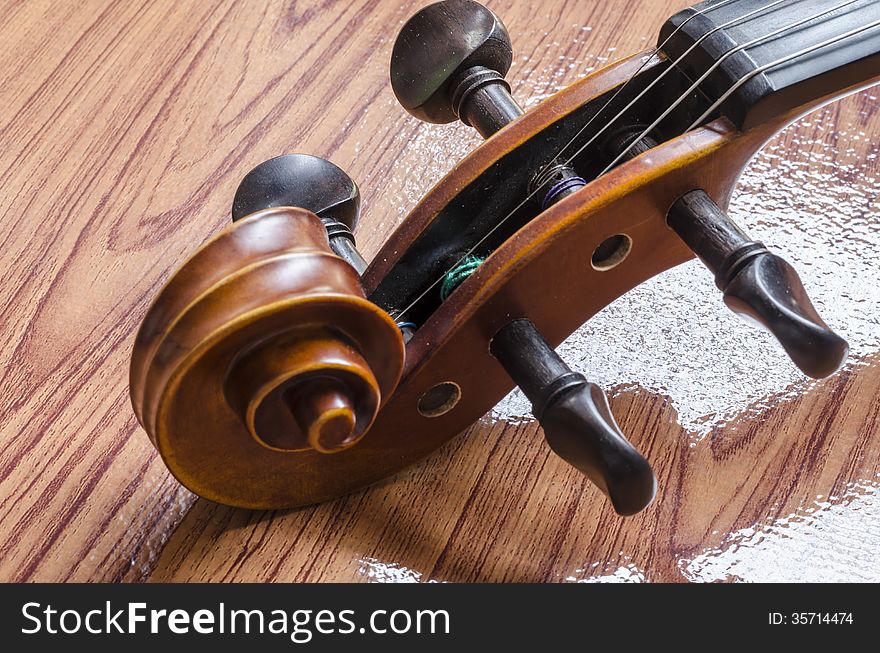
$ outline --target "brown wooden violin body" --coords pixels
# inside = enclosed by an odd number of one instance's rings
[[[671,209],[697,188],[724,210],[743,168],[767,140],[804,112],[878,80],[877,57],[860,55],[858,70],[814,85],[795,100],[756,102],[764,115],[714,110],[706,121],[690,130],[690,122],[713,104],[712,90],[687,93],[679,111],[661,119],[649,135],[640,133],[694,80],[694,72],[677,65],[669,48],[646,51],[592,74],[496,130],[466,158],[423,199],[364,271],[340,253],[350,238],[335,239],[325,214],[302,203],[248,213],[206,246],[162,289],[137,338],[130,383],[135,411],[173,474],[195,493],[221,503],[250,508],[293,507],[332,499],[394,474],[456,436],[493,407],[515,386],[512,356],[504,362],[492,340],[509,325],[527,319],[553,348],[604,307],[645,281],[696,256],[692,244],[668,224]],[[583,451],[565,426],[547,426],[562,433],[550,445],[607,492],[622,515],[638,511],[653,498],[654,487],[633,456],[621,463],[605,450],[606,433],[585,426]],[[530,198],[535,174],[554,163],[561,146],[582,147],[591,133],[629,102],[622,125],[637,131],[636,144],[653,135],[657,141],[604,170],[622,151],[608,151],[620,129],[588,146],[569,163],[586,182],[545,208]],[[466,256],[479,256],[479,265],[444,298],[437,283]],[[815,377],[832,373],[845,355],[845,346],[833,339]],[[809,328],[824,327],[805,295],[792,309]],[[475,3],[453,0],[444,4],[447,10],[472,11]],[[467,93],[492,90],[498,81],[487,76]],[[456,96],[459,118],[466,115],[467,100]],[[704,9],[689,21],[693,27],[712,13]],[[466,80],[481,72],[468,60]],[[556,393],[541,408],[555,410]],[[810,352],[824,345],[807,337]],[[744,269],[739,261],[728,282]]]

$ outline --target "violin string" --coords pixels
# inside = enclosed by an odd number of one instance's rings
[[[650,125],[607,165],[597,178],[602,176],[615,167],[642,139],[653,131],[661,122],[707,79],[709,75],[724,63],[730,56],[745,49],[773,39],[785,32],[790,31],[861,0],[846,0],[827,9],[777,29],[770,33],[733,48],[725,53],[669,107]],[[724,96],[724,100],[744,83],[756,75],[770,68],[780,65],[785,62],[773,62],[755,69],[744,79],[739,80],[729,92]],[[712,113],[707,112],[695,124],[700,123]],[[721,104],[717,103],[712,106],[711,111],[715,110]],[[802,52],[790,56],[804,56]],[[694,128],[690,126],[687,131]]]
[[[539,171],[538,175],[543,174],[561,155],[613,102],[630,84],[655,56],[692,20],[738,0],[721,0],[720,2],[697,11],[680,24],[666,39],[652,50],[639,67],[616,91],[574,136],[562,148],[553,158],[549,164]],[[456,269],[472,256],[481,245],[515,214],[537,196],[542,188],[536,188],[508,214],[499,222],[454,264],[420,294],[403,310],[395,310],[393,314],[401,318],[420,302],[435,288],[440,285],[451,271]],[[680,63],[699,43],[698,42],[681,56],[674,64]],[[758,11],[762,11],[779,4],[785,0],[777,0],[769,6],[763,7]],[[570,163],[577,154],[565,164]],[[618,115],[609,122],[616,120]],[[752,14],[758,12],[750,12],[747,16]],[[739,17],[735,22],[745,17]]]
[[[785,64],[799,57],[808,55],[816,51],[852,37],[876,27],[880,27],[880,19],[873,22],[822,42],[786,56],[775,61],[761,66],[751,71],[741,79],[718,100],[699,118],[689,127],[688,131],[697,127],[725,102],[733,93],[755,76],[771,69]]]
[[[538,175],[543,174],[561,155],[630,84],[647,65],[691,20],[727,5],[737,0],[723,0],[715,4],[697,11],[680,24],[666,39],[652,50],[639,67],[616,91],[574,136],[562,148],[552,159],[550,163],[539,171]],[[405,309],[393,311],[395,316],[402,317],[427,296],[430,292],[443,283],[446,277],[474,255],[478,248],[514,215],[536,197],[541,191],[540,187],[528,193],[525,199],[521,202],[439,277],[420,294]],[[776,0],[771,4],[752,11],[720,26],[702,37],[673,63],[670,69],[679,63],[706,38],[716,31],[760,12],[765,11],[787,0]],[[580,154],[580,150],[564,164],[567,165]],[[618,119],[619,115],[611,119],[609,124]],[[594,136],[588,144],[593,142],[598,136]]]
[[[688,21],[692,19],[728,4],[730,0],[725,0],[717,4],[707,7],[690,17],[679,26],[663,43],[656,47],[639,68],[617,91],[602,107],[591,119],[590,122],[604,110],[624,89],[662,48]],[[536,189],[527,195],[527,197],[521,202],[504,218],[500,221],[472,247],[453,265],[449,269],[453,270],[475,253],[495,232],[539,193],[541,189]],[[394,311],[397,316],[403,316],[426,297],[432,290],[442,283],[448,273],[448,269],[444,274],[432,283],[421,293],[405,308],[399,311]],[[757,9],[726,23],[711,31],[713,32],[752,16],[756,14],[770,9],[788,0],[775,0],[776,1]],[[696,43],[671,64],[663,74],[680,64],[685,57],[697,47],[702,40],[710,35],[706,34]],[[598,137],[598,133],[583,147],[565,162],[565,166],[569,164],[587,148]],[[625,155],[627,151],[656,127],[656,123],[642,133],[622,155]],[[623,115],[629,108],[629,106],[609,121],[605,126],[602,131],[606,129]],[[671,109],[667,110],[667,114],[685,99],[690,92],[689,92],[677,100]],[[560,152],[568,148],[577,138],[586,126],[577,135],[564,146]],[[845,6],[858,0],[848,0],[840,6]],[[615,165],[613,164],[604,170],[599,176],[603,175]],[[840,7],[835,7],[819,15],[821,16]],[[869,28],[860,28],[860,32]],[[809,20],[813,20],[818,16],[814,16]],[[559,155],[554,158],[558,159]],[[649,89],[645,89],[644,93]]]
[[[550,162],[540,170],[537,176],[543,175],[548,169],[554,165],[554,161],[562,156],[564,152],[568,149],[613,102],[630,84],[656,55],[690,22],[694,19],[738,0],[723,0],[718,3],[695,12],[674,29],[664,41],[655,47],[633,74],[609,98],[562,148]],[[688,55],[687,51],[683,56]]]
[[[671,65],[664,70],[644,89],[615,115],[564,163],[568,165],[591,145],[631,108],[680,64],[687,57],[711,36],[721,30],[725,29],[784,3],[789,0],[776,0],[768,5],[763,6],[716,26],[701,36]],[[673,36],[691,20],[701,14],[697,13],[690,17],[679,26],[657,49],[661,50],[671,40]],[[560,157],[565,150],[576,141],[589,125],[589,122],[564,146],[556,157]],[[650,60],[649,57],[623,87],[612,97],[611,101],[632,81]],[[709,8],[708,10],[717,9],[727,3],[723,3]],[[602,109],[602,110],[610,104],[610,100]],[[652,55],[656,55],[656,51]]]

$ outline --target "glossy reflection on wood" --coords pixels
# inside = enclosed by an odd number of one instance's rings
[[[162,284],[207,236],[227,226],[229,201],[243,173],[282,151],[307,151],[331,158],[359,181],[366,202],[358,240],[368,259],[380,248],[403,214],[476,142],[468,129],[424,127],[397,107],[388,82],[389,31],[426,2],[346,3],[155,2],[146,7],[98,2],[92,12],[42,1],[11,5],[0,44],[7,69],[0,105],[9,119],[2,131],[6,191],[0,209],[18,228],[6,231],[3,248],[2,443],[0,447],[0,578],[7,580],[364,580],[396,577],[447,580],[561,580],[602,575],[632,564],[651,580],[682,580],[679,561],[720,544],[729,533],[776,519],[880,472],[876,397],[880,391],[880,365],[871,357],[794,398],[773,399],[696,444],[679,425],[667,397],[626,387],[611,400],[622,429],[654,464],[662,491],[653,507],[638,517],[621,520],[579,474],[551,455],[534,424],[481,423],[417,466],[372,489],[324,505],[291,512],[259,513],[229,509],[191,498],[168,474],[130,412],[126,373],[137,325]],[[644,48],[667,17],[686,3],[664,2],[547,3],[542,9],[508,0],[486,3],[504,18],[519,58],[508,77],[522,102],[575,80],[584,69]],[[880,121],[862,95],[836,108],[835,123],[877,134]],[[792,159],[814,156],[832,136],[802,126],[783,138]],[[870,153],[862,140],[851,147]],[[687,323],[674,336],[687,338]]]
[[[860,374],[846,373],[793,400],[782,400],[772,408],[758,410],[693,447],[693,437],[676,425],[676,415],[665,398],[642,390],[625,390],[611,401],[621,427],[653,462],[660,487],[667,488],[643,514],[620,519],[584,478],[549,451],[532,425],[483,424],[430,460],[429,465],[374,489],[315,509],[269,513],[245,513],[198,501],[167,545],[151,579],[158,581],[204,580],[271,581],[431,580],[457,582],[559,582],[614,575],[622,569],[631,569],[650,582],[683,582],[682,562],[723,545],[731,531],[764,525],[811,506],[816,496],[844,496],[852,479],[874,478],[878,471],[878,410],[867,398],[880,391],[880,360],[871,360]],[[816,436],[804,437],[805,425],[817,425]],[[799,564],[781,558],[779,567]]]

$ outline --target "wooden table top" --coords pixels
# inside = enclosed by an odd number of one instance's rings
[[[880,220],[877,216],[880,99],[869,90],[808,117],[773,141],[747,172],[732,209],[735,217],[797,265],[821,311],[853,344],[853,358],[842,373],[824,382],[806,383],[769,339],[727,314],[705,271],[693,263],[648,284],[600,314],[561,348],[568,360],[607,387],[622,428],[653,461],[661,487],[656,503],[635,518],[619,519],[596,490],[549,452],[520,395],[510,397],[473,428],[419,465],[373,488],[331,503],[294,511],[257,513],[230,509],[196,498],[171,479],[134,417],[128,399],[128,364],[135,332],[155,291],[198,246],[228,223],[233,190],[249,168],[272,156],[296,150],[330,158],[360,183],[365,203],[359,241],[368,259],[429,188],[480,140],[468,127],[422,125],[397,106],[387,78],[390,52],[398,27],[425,2],[165,0],[151,2],[8,0],[0,3],[0,161],[2,165],[0,319],[0,581],[536,581],[880,580],[880,288]],[[599,66],[651,45],[666,17],[686,4],[681,0],[550,0],[530,3],[488,0],[509,28],[517,55],[510,77],[516,96],[528,107]]]

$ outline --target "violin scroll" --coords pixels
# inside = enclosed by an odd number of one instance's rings
[[[264,163],[246,177],[236,196],[232,224],[207,244],[176,272],[154,301],[137,336],[131,371],[131,392],[135,412],[171,471],[190,489],[222,503],[253,508],[295,504],[304,465],[319,468],[313,456],[333,458],[352,448],[367,434],[380,409],[395,390],[403,368],[403,339],[395,320],[366,298],[357,268],[333,252],[334,240],[354,247],[349,228],[356,223],[359,197],[356,185],[337,167],[313,156],[291,155]]]

